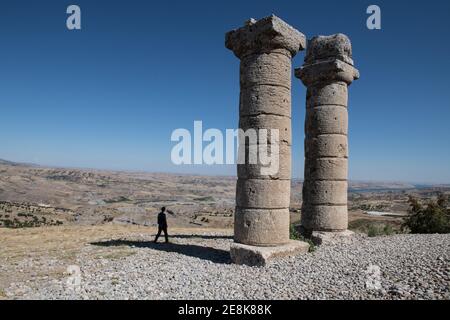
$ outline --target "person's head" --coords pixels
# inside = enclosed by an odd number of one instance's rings
[[[166,208],[164,207],[162,207],[161,210],[163,212],[165,212]]]

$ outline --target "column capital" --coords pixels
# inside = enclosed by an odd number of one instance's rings
[[[303,50],[306,46],[306,39],[304,35],[282,20],[274,15],[272,15],[259,20],[251,19],[247,21],[244,27],[226,33],[225,46],[232,51],[240,59],[248,55],[258,53],[269,52],[278,49],[284,49],[291,53],[291,57],[295,56],[297,52]]]
[[[336,34],[329,36],[317,36],[308,41],[308,48],[303,66],[295,70],[295,76],[300,79],[307,86],[323,82],[343,81],[349,85],[355,80],[359,78],[359,71],[353,66],[351,42],[347,36],[343,34]]]

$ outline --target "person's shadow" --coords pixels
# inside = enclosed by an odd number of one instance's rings
[[[91,245],[107,247],[114,246],[126,246],[142,248],[148,248],[168,252],[173,252],[197,258],[204,260],[208,260],[215,263],[224,264],[230,264],[231,261],[229,252],[224,250],[190,244],[165,243],[163,242],[155,243],[152,241],[134,241],[122,239],[117,239],[115,240],[111,240],[95,242],[90,243]],[[174,236],[175,239],[178,236]]]
[[[187,239],[192,238],[211,239],[233,239],[233,236],[223,235],[206,235],[188,234],[179,234],[175,235],[171,235],[170,238],[178,238],[183,239],[183,238]]]

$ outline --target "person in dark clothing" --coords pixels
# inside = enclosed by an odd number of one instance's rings
[[[166,214],[165,212],[166,208],[164,207],[162,207],[157,219],[158,225],[158,232],[154,241],[156,243],[158,239],[161,234],[161,232],[164,232],[165,240],[166,244],[167,243],[169,242],[168,237],[167,226],[168,228]]]

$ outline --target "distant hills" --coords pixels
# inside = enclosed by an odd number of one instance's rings
[[[0,164],[3,165],[17,166],[19,164],[17,163],[1,159],[0,160]]]
[[[34,167],[38,166],[38,165],[30,163],[24,163],[9,161],[8,160],[0,159],[0,165],[18,166],[27,166]]]
[[[366,181],[351,180],[349,183],[349,192],[364,191],[379,191],[396,190],[419,189],[423,189],[436,187],[440,187],[449,188],[450,184],[420,184],[405,182],[397,181],[399,182],[383,181]],[[37,164],[29,163],[15,162],[3,159],[0,159],[0,165],[4,165],[18,167],[43,167]],[[295,184],[302,183],[303,179],[293,178],[292,181]],[[88,169],[73,168],[74,170],[83,171],[91,171]],[[195,174],[189,175],[189,174],[186,176],[199,176]],[[54,167],[60,169],[64,169],[64,167]],[[109,171],[108,169],[103,171]]]

